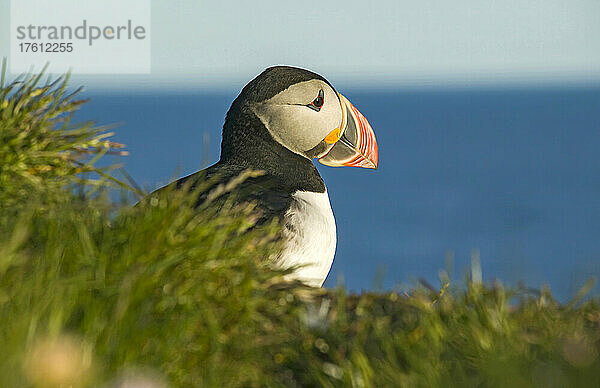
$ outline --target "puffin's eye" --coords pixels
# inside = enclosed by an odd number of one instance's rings
[[[320,90],[318,96],[308,105],[307,106],[312,109],[319,112],[324,103],[324,94],[323,90]]]

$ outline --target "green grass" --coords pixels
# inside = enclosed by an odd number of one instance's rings
[[[83,103],[66,94],[66,79],[40,85],[41,77],[24,76],[19,84],[2,80],[0,95],[0,387],[124,387],[126,381],[146,381],[147,386],[198,387],[435,387],[492,386],[505,387],[600,386],[600,309],[596,300],[578,298],[568,304],[558,304],[546,290],[534,293],[472,282],[451,286],[442,278],[439,290],[418,285],[409,295],[390,293],[349,294],[344,289],[322,290],[284,281],[285,272],[272,269],[266,264],[276,248],[275,224],[253,229],[253,206],[236,206],[227,201],[227,194],[235,194],[235,183],[224,188],[209,182],[190,196],[175,192],[132,206],[110,202],[106,195],[109,186],[128,187],[110,175],[111,168],[97,169],[94,162],[105,153],[120,152],[121,145],[110,142],[105,128],[89,123],[71,123],[72,114]],[[213,200],[192,211],[195,195],[209,191]]]

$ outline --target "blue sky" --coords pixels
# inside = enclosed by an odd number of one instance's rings
[[[133,77],[95,77],[84,79],[89,83],[110,87],[155,84],[175,87],[226,86],[246,81],[269,65],[288,64],[309,68],[325,75],[332,80],[364,86],[391,87],[398,85],[420,85],[501,83],[581,83],[600,82],[600,0],[533,0],[391,1],[353,1],[285,2],[269,0],[260,2],[202,2],[189,0],[175,1],[152,1],[152,75]],[[0,57],[8,56],[9,0],[0,0]]]

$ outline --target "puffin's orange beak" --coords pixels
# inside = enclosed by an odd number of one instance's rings
[[[342,122],[339,128],[335,129],[323,140],[330,144],[334,143],[333,147],[324,155],[318,159],[321,164],[335,167],[340,166],[361,167],[366,168],[377,169],[378,163],[378,149],[374,133],[370,125],[364,116],[343,95],[339,94],[342,111]]]

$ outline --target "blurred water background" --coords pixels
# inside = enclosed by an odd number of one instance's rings
[[[600,276],[600,87],[487,88],[379,91],[364,89],[340,89],[367,117],[376,133],[380,152],[380,167],[378,171],[317,166],[327,185],[338,228],[338,243],[335,261],[325,286],[332,287],[342,281],[351,290],[404,288],[422,278],[438,286],[438,271],[447,270],[456,282],[462,281],[470,267],[471,258],[480,256],[483,280],[496,279],[513,286],[522,280],[527,286],[538,288],[545,284],[561,299],[569,299],[589,277]],[[80,111],[77,118],[95,120],[102,124],[119,123],[114,140],[125,143],[131,155],[124,159],[126,171],[142,186],[150,190],[218,161],[221,129],[225,113],[238,90],[227,92],[85,92],[93,100]]]

